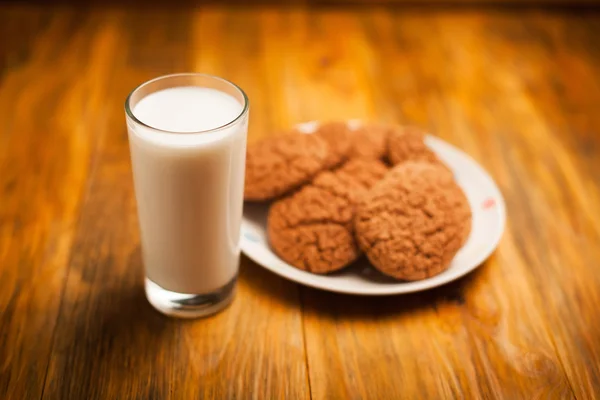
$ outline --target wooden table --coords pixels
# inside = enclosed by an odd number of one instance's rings
[[[478,8],[296,7],[138,7],[110,5],[103,7],[44,6],[0,4],[0,399],[217,399],[578,398],[600,398],[600,15],[595,11]],[[123,107],[126,94],[145,79],[176,71],[202,71],[227,77],[245,88],[251,100],[250,140],[256,140],[298,122],[315,119],[356,118],[418,124],[468,152],[494,175],[506,199],[509,223],[499,249],[482,267],[464,279],[439,289],[412,295],[378,298],[344,296],[301,287],[271,274],[243,256],[238,295],[231,308],[211,318],[189,322],[165,318],[148,306],[143,293],[143,273]]]

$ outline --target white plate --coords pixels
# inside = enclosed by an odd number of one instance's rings
[[[454,280],[472,271],[487,259],[497,246],[503,232],[506,218],[504,201],[498,187],[488,173],[469,156],[441,139],[428,135],[424,141],[454,172],[456,180],[466,194],[472,210],[472,228],[470,236],[465,244],[455,257],[447,270],[440,274],[431,278],[414,282],[397,281],[382,275],[369,265],[364,257],[351,266],[339,272],[327,275],[318,275],[300,270],[284,262],[269,248],[266,232],[267,205],[245,204],[242,224],[241,249],[252,260],[278,275],[301,284],[329,291],[361,295],[388,295],[415,292],[439,286]],[[318,123],[311,122],[297,126],[301,131],[308,134],[313,133]],[[351,121],[349,126],[356,126],[359,122]]]

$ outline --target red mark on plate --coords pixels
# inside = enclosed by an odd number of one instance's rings
[[[496,201],[492,198],[488,198],[483,202],[482,207],[485,210],[490,209],[496,206]]]

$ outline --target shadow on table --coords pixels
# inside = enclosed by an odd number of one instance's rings
[[[465,303],[465,293],[468,289],[482,274],[486,266],[486,262],[477,269],[471,273],[455,281],[439,287],[415,293],[384,296],[363,296],[334,293],[299,285],[297,287],[300,294],[300,303],[304,312],[326,317],[341,317],[356,319],[368,318],[368,319],[389,317],[417,311],[421,309],[434,308],[441,304],[447,304],[452,303],[460,306]],[[289,289],[293,284],[249,261],[244,263],[241,279],[257,290],[291,307],[298,307],[298,298],[295,294],[296,290]],[[273,288],[283,286],[285,290]]]
[[[412,313],[426,309],[435,308],[441,304],[453,303],[459,306],[465,304],[465,292],[482,273],[485,263],[479,269],[464,277],[443,286],[415,293],[385,296],[359,296],[327,292],[307,287],[300,288],[303,310],[308,314],[313,314],[324,317],[342,317],[352,319],[373,319],[397,316],[407,313]]]
[[[241,260],[239,280],[240,285],[246,287],[257,295],[269,297],[273,302],[281,303],[290,308],[299,309],[300,307],[298,290],[295,283],[288,281],[258,265],[245,256],[242,256]]]
[[[152,308],[145,298],[138,250],[131,257],[127,266],[117,273],[108,259],[100,266],[106,268],[106,272],[97,271],[98,277],[91,284],[71,285],[70,293],[66,294],[56,330],[54,351],[52,357],[52,374],[48,381],[48,391],[58,398],[89,398],[89,393],[96,393],[99,398],[108,398],[107,388],[102,384],[111,380],[120,382],[119,378],[126,377],[148,382],[147,386],[140,388],[140,398],[162,398],[164,389],[155,385],[155,381],[147,379],[166,365],[173,364],[173,349],[177,339],[178,321],[161,315]],[[65,383],[54,380],[52,376],[60,377],[69,376],[78,377]],[[109,272],[116,275],[108,278]]]

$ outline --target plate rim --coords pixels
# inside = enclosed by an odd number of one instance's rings
[[[488,171],[467,153],[450,143],[427,132],[425,141],[433,142],[460,154],[464,158],[477,167],[484,178],[488,181],[496,199],[496,209],[498,216],[499,226],[495,234],[489,242],[489,247],[466,268],[458,270],[452,274],[442,276],[441,280],[435,279],[441,275],[418,281],[406,281],[373,288],[361,289],[332,286],[322,282],[309,279],[321,276],[312,274],[306,271],[298,270],[294,272],[309,274],[306,278],[301,275],[296,277],[292,276],[287,272],[269,263],[263,263],[252,249],[255,245],[241,233],[240,242],[240,247],[243,254],[254,262],[281,277],[305,286],[336,293],[364,296],[385,296],[406,294],[418,292],[442,286],[455,281],[472,272],[484,263],[498,247],[506,227],[506,206],[504,198],[497,184]],[[320,122],[315,120],[294,125],[294,128],[306,134],[312,134]],[[362,123],[362,121],[353,119],[346,122],[355,126]],[[295,268],[279,258],[273,253],[280,261],[291,268]],[[242,229],[244,224],[244,218],[242,214]],[[310,131],[313,126],[313,132],[307,132],[306,127]]]

